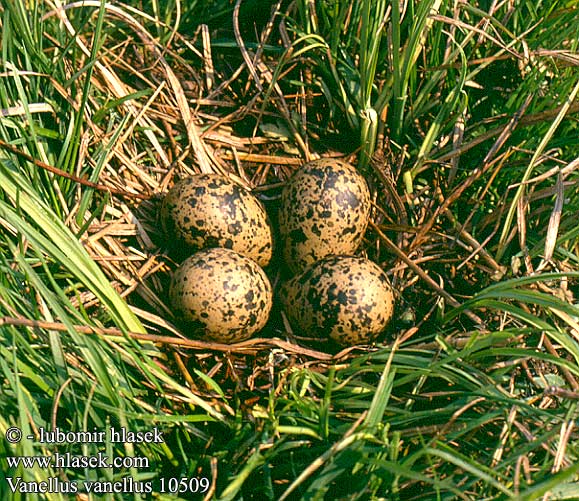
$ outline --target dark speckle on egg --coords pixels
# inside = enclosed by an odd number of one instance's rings
[[[164,198],[161,210],[161,221],[165,232],[169,239],[175,239],[195,250],[213,247],[222,247],[234,250],[252,259],[262,266],[267,265],[272,257],[273,244],[272,233],[267,214],[261,202],[249,192],[226,177],[218,174],[199,174],[181,180],[174,185]]]
[[[368,224],[370,209],[370,194],[364,177],[351,165],[336,159],[322,159],[307,163],[290,178],[282,192],[279,214],[280,233],[283,243],[283,256],[291,271],[298,272],[308,265],[330,255],[345,254],[349,255],[355,252],[362,240]]]
[[[393,316],[394,296],[385,273],[378,265],[364,258],[348,256],[329,256],[309,266],[300,274],[289,280],[281,290],[282,300],[291,323],[307,335],[315,335],[322,339],[330,338],[342,345],[365,344],[373,341],[384,329]]]

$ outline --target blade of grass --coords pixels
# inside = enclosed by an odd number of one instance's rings
[[[519,183],[520,183],[508,210],[499,240],[499,244],[497,249],[495,258],[497,262],[500,262],[506,249],[508,236],[511,230],[512,224],[519,201],[525,195],[526,189],[526,183],[531,177],[534,171],[537,161],[542,154],[568,112],[570,107],[575,100],[579,91],[579,80],[567,97],[563,105],[536,149],[535,149],[527,167]]]
[[[16,172],[5,160],[0,162],[0,186],[18,205],[23,212],[43,230],[44,235],[39,232],[17,215],[15,211],[4,203],[0,203],[0,216],[19,231],[33,240],[38,249],[55,258],[73,273],[92,292],[107,306],[108,310],[118,327],[131,331],[145,333],[143,326],[125,302],[112,287],[100,268],[94,262],[76,238],[64,224],[52,214],[50,209],[39,199],[37,195],[16,176]]]

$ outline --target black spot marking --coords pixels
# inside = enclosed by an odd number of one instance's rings
[[[354,235],[358,233],[358,228],[354,227],[356,226],[350,226],[352,227],[347,227],[342,230],[341,235],[342,236],[351,235],[349,234]]]
[[[296,228],[298,229],[294,229],[290,232],[289,237],[293,242],[299,243],[303,243],[307,241],[308,240],[306,235],[302,228]]]
[[[243,228],[243,224],[239,221],[235,221],[232,223],[228,223],[227,229],[229,233],[235,235],[238,233],[242,232]]]
[[[312,233],[316,235],[317,236],[322,236],[322,232],[320,228],[317,224],[314,223],[311,228]]]

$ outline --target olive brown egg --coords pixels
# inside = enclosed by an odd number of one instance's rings
[[[291,324],[305,336],[325,340],[329,338],[342,345],[366,344],[373,341],[385,328],[393,316],[394,304],[394,295],[386,275],[378,265],[371,261],[362,257],[340,256],[329,256],[309,266],[300,274],[289,280],[281,289],[282,301]]]
[[[353,166],[336,159],[321,159],[307,163],[292,175],[282,191],[279,214],[279,223],[280,235],[283,242],[283,256],[291,271],[295,273],[301,270],[306,266],[329,255],[353,254],[361,243],[368,224],[370,211],[370,193],[365,179]]]
[[[229,248],[252,259],[262,266],[266,266],[272,257],[273,241],[271,229],[266,211],[262,203],[250,192],[223,175],[217,174],[199,174],[182,179],[171,188],[164,198],[161,209],[161,221],[167,238],[178,241],[195,250],[217,247]]]
[[[254,261],[230,249],[213,248],[200,251],[185,260],[174,272],[170,285],[169,298],[177,316],[186,322],[191,322],[194,327],[200,328],[205,339],[222,343],[233,343],[247,339],[264,327],[268,320],[272,305],[272,287],[266,274]]]

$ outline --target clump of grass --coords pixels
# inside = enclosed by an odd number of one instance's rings
[[[5,476],[38,482],[56,476],[63,481],[117,480],[129,474],[137,481],[154,480],[164,464],[176,467],[183,462],[175,444],[186,440],[182,433],[197,433],[195,422],[224,420],[224,412],[197,395],[177,377],[164,351],[149,341],[137,341],[129,336],[148,332],[138,309],[130,307],[123,297],[137,286],[155,258],[138,252],[138,261],[114,252],[120,248],[106,235],[117,220],[130,222],[131,210],[123,203],[141,200],[148,173],[135,167],[144,158],[133,158],[136,137],[152,139],[152,151],[160,147],[143,114],[150,92],[131,91],[107,66],[102,42],[112,26],[105,5],[53,11],[47,3],[36,4],[32,13],[20,2],[2,6],[3,22],[1,100],[0,138],[3,144],[0,162],[0,238],[1,242],[0,331],[2,358],[2,433],[12,426],[20,427],[24,436],[37,436],[39,427],[69,431],[118,428],[144,432],[158,425],[167,441],[160,444],[107,443],[107,454],[112,457],[145,456],[152,466],[143,472],[135,469],[101,470],[8,467],[5,456],[47,455],[57,452],[91,456],[102,450],[102,444],[76,444],[60,447],[28,440],[12,445],[2,441],[2,469]],[[6,482],[1,482],[2,497],[17,499],[21,494],[10,492]],[[67,496],[55,492],[48,497],[61,500]],[[176,422],[180,423],[180,431],[174,433]],[[103,240],[93,237],[100,230]]]

